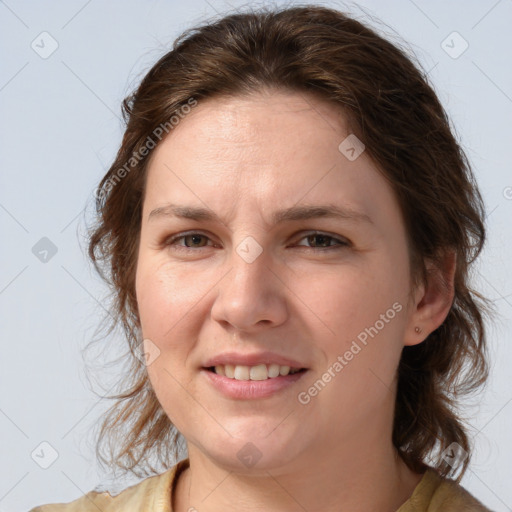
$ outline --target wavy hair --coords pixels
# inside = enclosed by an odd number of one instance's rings
[[[481,251],[485,240],[484,205],[466,155],[454,136],[448,117],[420,65],[404,49],[348,15],[329,8],[307,5],[289,8],[266,8],[233,14],[185,31],[143,78],[137,88],[123,101],[124,135],[117,156],[96,190],[96,225],[89,231],[88,252],[94,266],[111,289],[110,332],[119,325],[128,344],[127,363],[118,393],[107,397],[115,402],[103,416],[96,449],[99,462],[141,476],[157,473],[173,465],[182,437],[162,409],[150,385],[146,369],[136,354],[141,340],[135,288],[135,278],[145,183],[151,148],[160,142],[158,126],[171,133],[173,115],[177,120],[190,102],[218,96],[243,95],[266,88],[307,93],[341,107],[349,124],[395,192],[406,225],[412,282],[416,285],[427,277],[426,260],[436,262],[448,247],[456,253],[453,304],[443,324],[418,345],[404,347],[398,369],[398,379],[392,441],[400,456],[410,468],[420,473],[428,464],[445,477],[452,469],[440,454],[452,443],[458,443],[469,455],[459,468],[458,482],[468,467],[472,449],[468,429],[459,410],[461,397],[477,390],[487,379],[488,369],[484,315],[492,309],[489,301],[469,286],[470,267]],[[153,467],[152,456],[159,467]]]

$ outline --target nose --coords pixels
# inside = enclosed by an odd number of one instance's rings
[[[286,321],[288,314],[286,298],[287,292],[285,281],[284,271],[281,265],[274,265],[264,251],[252,262],[247,261],[234,250],[230,261],[231,269],[219,283],[218,292],[211,310],[212,318],[228,329],[241,331],[250,333],[280,325]]]

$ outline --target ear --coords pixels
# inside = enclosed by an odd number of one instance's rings
[[[443,253],[438,263],[428,260],[426,264],[427,272],[427,282],[420,285],[415,293],[414,301],[411,306],[409,318],[404,338],[404,345],[409,346],[418,344],[423,341],[444,322],[451,308],[454,297],[454,280],[456,265],[456,253],[453,249]],[[416,327],[422,330],[416,333]]]

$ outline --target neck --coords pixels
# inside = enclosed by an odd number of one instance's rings
[[[333,450],[334,442],[322,442],[300,456],[289,465],[276,469],[255,471],[249,475],[239,473],[229,468],[221,468],[194,446],[189,446],[189,467],[179,477],[173,497],[172,511],[177,512],[193,511],[210,512],[221,510],[241,512],[245,511],[272,510],[283,512],[345,512],[367,512],[371,511],[394,512],[409,498],[423,475],[412,472],[398,456],[391,443],[383,445],[381,436],[368,437],[369,431],[362,437],[367,442],[343,443],[338,450]]]

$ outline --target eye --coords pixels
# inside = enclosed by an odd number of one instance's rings
[[[171,246],[179,250],[192,251],[213,245],[207,243],[212,240],[205,234],[198,232],[190,232],[168,238],[163,242],[163,246]],[[308,248],[317,251],[323,251],[336,249],[340,249],[351,245],[348,241],[320,232],[311,232],[299,239],[299,241],[304,240],[309,244],[316,245],[320,247],[313,247],[297,243],[296,246]]]
[[[317,250],[324,250],[339,249],[346,246],[350,246],[349,242],[339,238],[337,238],[327,234],[319,232],[314,232],[308,234],[299,240],[305,240],[309,243],[314,245],[317,244],[322,246],[318,248],[314,247],[308,247]],[[336,245],[330,245],[334,241]],[[300,244],[296,245],[305,247]]]
[[[207,246],[201,242],[203,242],[210,239],[205,235],[201,233],[195,232],[192,232],[172,237],[163,242],[165,246],[174,246],[184,250],[204,247]],[[178,241],[183,241],[185,245],[181,244],[177,244]]]

